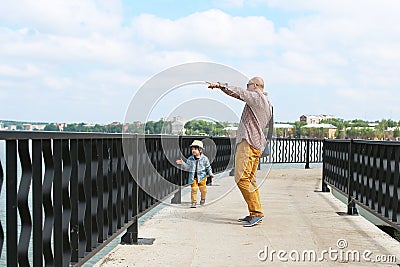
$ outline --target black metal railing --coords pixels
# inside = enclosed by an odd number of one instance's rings
[[[371,141],[359,140],[325,140],[323,150],[324,157],[323,168],[322,191],[329,191],[328,185],[332,187],[346,196],[348,200],[348,214],[356,214],[355,203],[382,219],[395,228],[400,230],[400,184],[399,180],[400,174],[400,142]]]
[[[322,163],[322,157],[323,139],[304,139],[282,138],[273,138],[269,144],[270,148],[270,153],[269,157],[265,157],[259,160],[262,163],[268,162],[273,163],[305,163],[305,168],[310,168],[310,163]]]
[[[173,193],[180,192],[181,186],[187,184],[187,176],[172,163],[183,155],[190,155],[189,146],[196,136],[166,136],[77,133],[27,132],[12,132],[0,132],[0,141],[5,147],[4,158],[0,157],[0,201],[5,197],[0,210],[0,216],[4,213],[3,206],[5,201],[5,217],[0,219],[0,258],[9,266],[58,266],[81,265],[117,236],[126,231],[121,242],[132,243],[137,242],[138,218]],[[227,138],[212,137],[204,140],[212,144],[206,153],[212,156],[212,166],[215,173],[223,171],[233,163],[232,144],[234,140]],[[5,176],[3,171],[5,165]],[[6,225],[4,232],[4,221]]]

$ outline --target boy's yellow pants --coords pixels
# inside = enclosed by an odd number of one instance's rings
[[[256,181],[256,173],[258,166],[259,158],[262,151],[254,148],[245,140],[237,145],[235,156],[235,180],[248,206],[248,209],[251,217],[256,216],[264,216],[262,209],[260,201],[260,197]]]
[[[191,184],[191,201],[192,203],[197,202],[197,194],[199,187],[200,189],[201,195],[201,199],[205,201],[207,189],[206,186],[207,178],[204,178],[199,184],[197,178],[195,178],[193,182],[193,184]]]

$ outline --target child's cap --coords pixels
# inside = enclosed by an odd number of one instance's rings
[[[196,146],[202,149],[204,149],[203,142],[198,140],[194,140],[190,146],[191,147]]]

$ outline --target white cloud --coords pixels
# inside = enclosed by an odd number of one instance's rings
[[[0,31],[1,35],[0,52],[4,57],[8,57],[10,61],[34,60],[48,63],[55,62],[89,62],[93,62],[111,64],[120,63],[126,61],[131,53],[130,50],[137,51],[135,46],[121,40],[107,39],[105,35],[102,36],[98,35],[89,36],[84,38],[64,36],[60,34],[56,35],[38,32],[27,34],[27,29],[12,31]]]
[[[344,99],[352,99],[356,101],[363,101],[367,100],[370,96],[366,92],[351,88],[340,88],[336,90],[336,94],[340,97]],[[370,94],[374,92],[373,91],[369,91],[368,93]]]
[[[273,77],[269,77],[276,84],[309,85],[330,87],[356,85],[366,77],[364,72],[360,72],[360,68],[371,61],[371,57],[388,67],[396,67],[399,61],[396,60],[399,53],[398,42],[392,40],[391,29],[376,21],[370,22],[370,15],[375,6],[367,3],[366,7],[367,13],[363,15],[357,9],[347,8],[343,14],[339,12],[345,5],[340,8],[328,3],[312,5],[304,2],[292,5],[284,2],[283,7],[291,9],[314,11],[309,15],[292,20],[288,28],[275,29],[273,22],[263,17],[235,17],[218,10],[195,13],[189,16],[176,20],[161,19],[151,15],[144,15],[135,19],[133,25],[137,34],[155,47],[167,50],[191,49],[209,55],[211,59],[219,57],[225,59],[230,63],[241,62],[234,66],[247,72],[255,72],[247,64],[258,67],[260,71],[269,74],[274,73]],[[368,64],[376,76],[387,77],[387,72],[383,73],[377,64]],[[377,48],[377,44],[384,44],[384,48],[389,46],[393,49]],[[161,34],[154,34],[155,28]],[[373,38],[376,34],[380,38]],[[333,14],[328,13],[331,9]]]
[[[216,6],[223,8],[233,8],[243,7],[245,0],[213,0],[213,4]]]
[[[16,102],[20,95],[3,93],[11,89],[37,94],[46,95],[46,99],[60,101],[60,97],[79,105],[86,99],[97,95],[101,100],[99,105],[108,106],[107,97],[115,99],[120,95],[125,103],[132,95],[132,91],[158,72],[175,65],[193,61],[212,61],[232,66],[250,76],[262,75],[272,89],[286,92],[285,97],[301,98],[299,92],[291,91],[295,88],[318,90],[321,104],[330,102],[323,97],[325,92],[337,92],[336,97],[341,100],[362,95],[364,102],[354,101],[353,110],[360,109],[372,102],[383,110],[389,105],[397,105],[393,99],[400,85],[399,71],[400,67],[400,25],[400,1],[328,1],[248,0],[214,1],[217,6],[227,5],[237,8],[263,3],[288,13],[291,17],[287,27],[277,28],[273,21],[263,16],[238,16],[212,8],[176,19],[169,19],[167,13],[163,18],[150,14],[141,14],[127,22],[123,16],[124,6],[120,1],[34,1],[22,0],[3,3],[0,12],[0,93],[3,103],[6,95]],[[277,109],[285,110],[285,100],[276,99]],[[89,100],[87,110],[95,105],[95,101]],[[282,119],[297,119],[297,115],[288,117]],[[365,98],[365,92],[374,96]]]
[[[246,57],[252,57],[256,56],[260,49],[273,45],[276,41],[273,23],[263,17],[235,17],[221,11],[213,9],[208,11],[195,13],[185,17],[173,21],[168,19],[159,18],[152,15],[145,14],[138,17],[133,21],[132,26],[139,39],[143,39],[155,46],[165,49],[188,49],[210,53],[214,55],[232,55]]]
[[[2,76],[18,78],[24,78],[31,77],[43,74],[43,70],[40,70],[38,67],[31,64],[27,64],[20,67],[20,68],[8,65],[0,65],[0,77]]]
[[[111,32],[118,28],[122,19],[122,6],[120,1],[112,1],[100,0],[102,1],[88,0],[83,1],[75,0],[68,1],[58,0],[37,0],[33,1],[27,0],[21,0],[17,1],[11,1],[3,2],[0,11],[0,22],[15,25],[22,24],[27,25],[41,32],[55,33],[56,34],[61,32],[68,35],[76,35],[83,36],[89,32],[97,31],[106,32]]]
[[[350,1],[342,0],[333,1],[325,0],[305,0],[301,1],[283,0],[248,0],[248,2],[265,3],[272,7],[279,8],[291,11],[312,11],[320,13],[326,16],[338,17],[339,16],[346,16],[367,17],[372,15],[374,17],[397,14],[396,8],[397,10],[399,7],[399,2],[396,0],[354,0]]]
[[[396,115],[400,112],[400,107],[398,104],[398,99],[400,99],[400,92],[396,91],[381,90],[377,89],[353,88],[340,88],[335,91],[335,104],[340,104],[342,107],[342,113],[348,118],[356,118],[356,116],[367,116],[372,120],[379,120],[383,118],[391,118],[397,120],[400,118]]]

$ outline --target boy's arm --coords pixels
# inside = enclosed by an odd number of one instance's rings
[[[187,162],[185,162],[181,159],[176,161],[177,167],[185,171],[189,170],[190,166]]]
[[[213,176],[212,168],[208,158],[206,158],[206,171],[207,175]]]
[[[190,167],[188,163],[186,162],[180,166],[185,170],[189,170]]]

